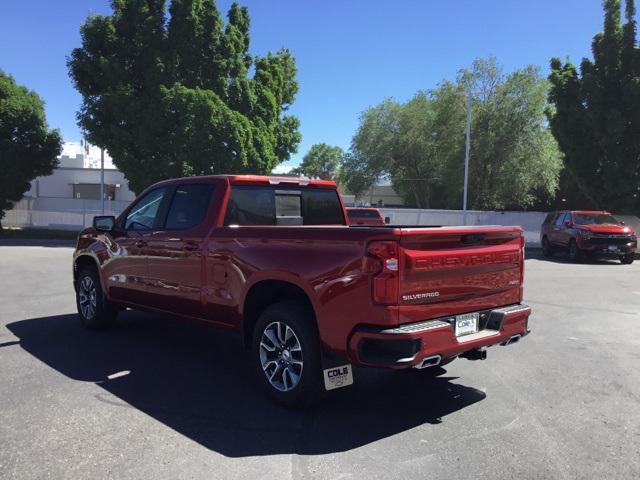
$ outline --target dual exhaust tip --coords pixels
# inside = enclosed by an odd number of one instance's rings
[[[521,334],[518,334],[514,335],[500,345],[507,346],[516,343],[521,339],[522,335]]]
[[[421,362],[413,367],[414,368],[418,369],[422,369],[439,365],[442,361],[442,357],[439,355],[435,355],[433,356],[425,357]]]
[[[470,360],[485,360],[487,357],[487,352],[486,348],[478,348],[462,353],[460,356]],[[421,369],[437,366],[441,363],[442,359],[441,355],[435,355],[426,357],[418,364],[412,368]],[[521,339],[522,335],[520,333],[512,336],[500,345],[507,346],[516,343]]]

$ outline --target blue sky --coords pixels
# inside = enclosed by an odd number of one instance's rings
[[[348,148],[361,111],[387,97],[406,100],[418,90],[432,88],[445,78],[454,78],[458,70],[469,65],[477,57],[495,56],[507,72],[529,64],[540,65],[546,73],[551,56],[570,57],[575,62],[589,55],[592,36],[602,29],[601,0],[344,0],[246,0],[240,3],[249,7],[251,19],[252,54],[261,54],[284,47],[290,48],[298,61],[300,91],[291,112],[300,118],[303,140],[291,163],[297,163],[312,144],[324,142]],[[80,45],[79,27],[89,13],[110,13],[109,0],[22,0],[3,2],[0,24],[0,69],[14,76],[17,81],[36,91],[44,98],[50,126],[61,130],[65,140],[78,140],[81,135],[74,118],[81,99],[68,79],[65,58],[73,48]],[[225,14],[231,0],[218,0],[218,6]]]

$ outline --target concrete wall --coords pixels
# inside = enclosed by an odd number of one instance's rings
[[[540,247],[539,230],[547,212],[504,212],[482,211],[467,211],[467,225],[499,225],[506,226],[515,225],[520,226],[524,229],[527,246],[534,247]],[[382,208],[383,215],[390,218],[391,224],[400,225],[436,225],[449,226],[464,225],[463,212],[458,210],[430,210]]]
[[[467,211],[467,225],[500,225],[505,226],[516,225],[523,228],[528,247],[540,247],[540,227],[548,212],[489,211]],[[463,212],[458,210],[426,210],[414,209],[382,208],[383,215],[390,218],[391,224],[400,225],[436,225],[449,226],[464,225]],[[640,218],[632,216],[615,216],[629,225],[633,227],[640,232]]]
[[[99,200],[87,200],[68,198],[41,198],[25,198],[16,204],[14,208],[6,213],[2,223],[6,227],[45,228],[67,230],[80,230],[92,224],[92,220],[95,215],[101,215],[101,204]],[[128,206],[130,201],[105,201],[105,215],[113,215],[117,216]]]

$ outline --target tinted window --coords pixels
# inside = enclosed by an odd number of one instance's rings
[[[188,229],[193,228],[200,224],[204,218],[210,201],[213,186],[204,184],[188,184],[179,186],[176,189],[168,213],[166,223],[166,229]]]
[[[127,215],[125,222],[125,229],[140,230],[146,230],[153,229],[156,222],[160,206],[167,190],[166,186],[151,191],[141,198],[132,208]]]
[[[564,213],[560,213],[557,218],[555,222],[556,225],[558,226],[562,226],[567,219],[568,221],[568,214]]]
[[[547,215],[543,223],[546,224],[552,224],[557,214],[556,212],[552,212]]]
[[[275,194],[274,189],[255,187],[251,187],[238,186],[232,188],[227,207],[225,219],[225,225],[275,225]]]
[[[381,218],[378,212],[371,210],[349,210],[347,211],[349,218],[360,218],[379,219]]]
[[[225,219],[225,225],[264,225],[287,224],[322,225],[345,225],[341,207],[336,190],[314,189],[306,189],[300,190],[269,187],[235,186],[231,191]]]
[[[304,225],[344,225],[345,223],[342,207],[339,200],[337,190],[308,189],[303,191],[302,200]]]

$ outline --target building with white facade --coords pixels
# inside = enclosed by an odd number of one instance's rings
[[[51,175],[38,177],[31,182],[31,188],[17,204],[4,216],[3,225],[10,227],[37,227],[71,229],[79,229],[90,224],[94,215],[103,213],[118,215],[136,196],[130,189],[123,173],[116,169],[108,153],[104,154],[104,205],[100,198],[101,184],[101,153],[100,148],[81,142],[65,142],[59,160],[59,165]]]
[[[62,153],[59,158],[59,165],[50,176],[36,178],[32,183],[32,188],[26,193],[25,197],[45,199],[50,198],[61,198],[83,200],[100,200],[100,186],[101,180],[100,161],[100,149],[94,146],[90,146],[82,142],[65,142]],[[128,184],[122,173],[116,169],[109,155],[105,151],[104,186],[105,201],[130,201],[136,196],[128,189]]]

